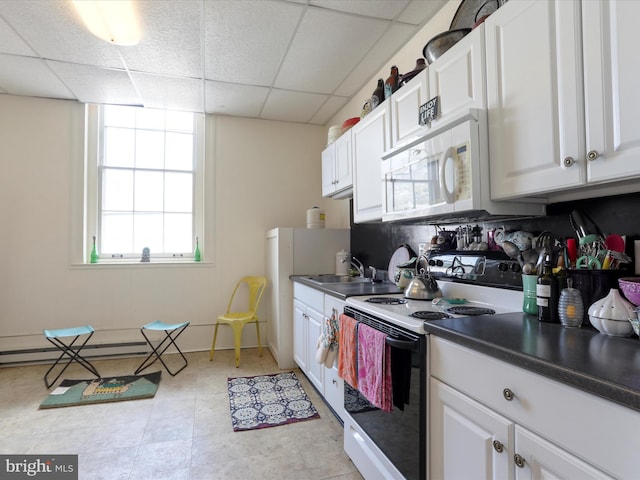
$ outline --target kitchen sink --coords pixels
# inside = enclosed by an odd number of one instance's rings
[[[346,276],[348,275],[334,275],[329,274],[325,275],[311,276],[305,278],[315,283],[324,284],[349,283],[364,283],[368,282],[371,283],[371,279],[369,278]]]

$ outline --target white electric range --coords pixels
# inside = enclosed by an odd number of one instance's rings
[[[520,311],[522,309],[523,295],[521,291],[470,284],[457,283],[445,280],[438,280],[438,285],[443,294],[442,298],[431,300],[420,300],[406,299],[403,294],[396,294],[380,296],[364,296],[348,297],[346,301],[347,305],[405,329],[422,334],[426,333],[423,326],[424,320],[436,320],[440,318],[483,315],[484,314],[496,314]],[[415,314],[416,312],[428,312],[424,315]],[[390,304],[384,300],[389,299]]]
[[[424,319],[435,320],[439,317],[474,317],[481,321],[483,315],[487,315],[521,311],[523,299],[520,265],[504,256],[488,253],[455,252],[429,256],[428,263],[442,293],[440,301],[405,299],[403,294],[347,297],[344,313],[356,320],[386,334],[386,344],[390,347],[394,406],[391,412],[384,412],[372,406],[357,389],[345,382],[344,448],[364,478],[413,479],[425,479],[427,474],[427,376],[427,337],[424,327]],[[403,359],[406,369],[394,365],[395,359]],[[402,397],[402,401],[396,404],[396,394]],[[392,302],[379,303],[386,298]],[[481,309],[475,313],[469,309]],[[464,310],[449,310],[460,307]],[[416,317],[417,311],[423,313]],[[400,378],[400,385],[395,384]]]

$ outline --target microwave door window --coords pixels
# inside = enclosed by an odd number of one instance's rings
[[[419,209],[437,205],[443,202],[442,193],[440,189],[438,161],[438,157],[434,157],[412,165],[414,180],[414,193],[415,197],[414,208]]]

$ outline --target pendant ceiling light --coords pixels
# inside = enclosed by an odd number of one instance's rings
[[[95,36],[112,44],[126,46],[136,45],[140,40],[140,31],[134,7],[132,1],[126,0],[73,0],[73,4],[87,27]]]

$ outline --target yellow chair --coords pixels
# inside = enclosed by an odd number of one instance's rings
[[[212,361],[215,347],[218,328],[221,323],[230,325],[233,329],[236,367],[239,367],[242,330],[245,324],[250,323],[256,323],[258,347],[259,355],[262,356],[262,348],[260,340],[260,336],[257,312],[258,307],[267,283],[266,278],[261,276],[246,276],[241,278],[235,287],[227,308],[226,313],[217,317],[212,345],[210,353],[210,361]],[[242,284],[247,284],[249,294],[248,308],[243,311],[232,311],[235,296]]]

